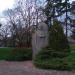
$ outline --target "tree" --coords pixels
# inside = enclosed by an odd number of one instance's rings
[[[8,23],[10,26],[12,40],[13,46],[15,46],[17,41],[19,45],[19,42],[21,46],[22,44],[20,43],[24,43],[22,41],[26,42],[25,45],[29,47],[31,43],[30,44],[31,38],[31,34],[30,30],[32,25],[38,25],[38,22],[43,20],[44,19],[42,10],[39,5],[38,6],[37,0],[17,0],[16,3],[16,7],[13,9],[9,9],[4,12],[7,17],[8,21]]]
[[[70,10],[70,5],[69,0],[65,0],[65,5],[66,5],[65,9],[66,17],[65,21],[66,27],[66,38],[68,35],[68,9],[70,12],[69,8]]]
[[[2,23],[0,29],[0,40],[2,44],[1,46],[8,47],[8,39],[10,35],[10,29],[9,25],[4,25],[4,27]]]
[[[50,19],[51,17],[53,19],[62,15],[63,14],[62,11],[64,8],[64,2],[61,1],[63,0],[46,0],[47,2],[46,6],[45,7],[45,12],[46,16]]]
[[[46,7],[45,5],[45,10],[44,10],[47,17],[47,22],[49,26],[52,25],[53,25],[54,21],[55,18],[56,20],[58,16],[59,17],[64,14],[66,13],[66,19],[65,23],[66,29],[66,37],[67,35],[67,29],[68,31],[67,26],[68,13],[70,9],[70,5],[69,0],[63,0],[65,1],[61,0],[46,0],[47,2]]]
[[[69,49],[69,44],[67,39],[66,36],[65,36],[61,25],[60,22],[56,21],[55,21],[53,25],[51,27],[50,32],[49,43],[49,47],[53,49],[54,51],[59,53],[61,55],[59,56],[63,56],[61,54],[65,55],[64,56],[71,51]]]
[[[70,24],[72,31],[71,29],[72,35],[71,36],[74,40],[75,38],[75,17],[74,19],[75,15],[75,1],[73,1],[71,5],[71,9],[70,13],[72,17],[71,18],[71,26]]]

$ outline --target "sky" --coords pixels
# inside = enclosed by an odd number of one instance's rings
[[[15,3],[15,0],[0,0],[0,16],[1,16],[3,11],[8,9],[9,8],[10,9],[11,7],[12,9]],[[75,1],[75,0],[70,0],[70,2]]]
[[[14,3],[14,0],[0,0],[0,12],[1,12],[9,8],[12,8]]]
[[[0,22],[3,22],[1,23],[5,22],[5,17],[4,19],[3,11],[4,11],[8,9],[12,9],[15,3],[15,0],[0,0]]]
[[[75,0],[69,0],[70,2],[75,1]]]
[[[12,8],[14,6],[15,0],[0,0],[0,13],[9,8]],[[73,1],[75,0],[70,0],[70,2]]]

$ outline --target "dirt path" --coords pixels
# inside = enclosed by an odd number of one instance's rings
[[[33,66],[32,61],[16,62],[12,62],[4,61],[0,61],[0,75],[75,75],[75,72],[71,71],[70,72],[66,71],[62,71],[50,70],[44,70],[38,69]]]

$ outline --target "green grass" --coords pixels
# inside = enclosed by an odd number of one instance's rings
[[[12,48],[8,47],[10,48],[7,47],[5,48],[0,48],[0,60],[4,60],[13,61],[19,61],[24,60],[22,61],[27,60],[31,60],[32,58],[32,53],[31,48],[26,48],[28,49],[24,48]]]
[[[12,49],[10,53],[9,51],[9,55],[7,59],[5,60],[12,61],[23,61],[32,60],[32,49],[30,48],[14,48],[13,51]]]
[[[5,59],[10,58],[8,56],[11,51],[13,48],[0,48],[0,60],[7,60]]]

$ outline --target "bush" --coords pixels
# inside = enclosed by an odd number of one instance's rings
[[[65,52],[61,50],[61,52],[57,50],[57,51],[50,48],[44,48],[41,50],[40,51],[37,55],[37,57],[39,57],[43,59],[45,59],[56,58],[56,57],[61,58],[65,57],[69,54],[66,52],[67,50],[64,51],[67,53],[63,53]]]
[[[71,70],[71,68],[68,63],[67,61],[66,63],[64,59],[56,58],[50,58],[52,59],[43,60],[39,59],[41,60],[35,60],[34,62],[35,66],[43,69],[50,69],[63,70]]]
[[[67,59],[65,59],[65,57],[63,57],[64,56],[64,53],[61,54],[57,52],[56,54],[55,51],[49,48],[49,49],[48,48],[46,49],[46,48],[43,49],[36,56],[34,60],[34,65],[39,68],[43,68],[44,69],[70,70],[72,68],[69,66],[68,61]],[[63,55],[63,56],[62,55]],[[62,56],[62,57],[61,57]]]
[[[31,48],[16,48],[14,49],[13,49],[9,55],[9,58],[6,60],[13,61],[18,61],[31,60],[32,58],[32,52]]]

